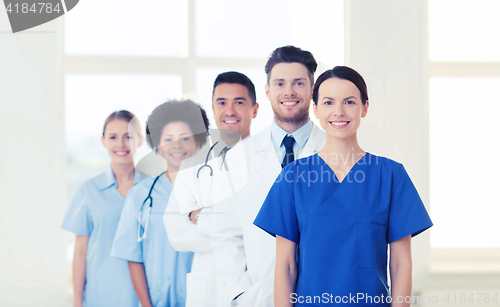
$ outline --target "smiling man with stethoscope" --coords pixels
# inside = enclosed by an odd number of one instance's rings
[[[181,170],[178,174],[176,183],[164,216],[164,221],[169,240],[173,247],[179,251],[195,251],[192,270],[187,279],[187,296],[186,307],[216,306],[216,275],[215,263],[210,245],[211,218],[213,211],[213,205],[223,200],[231,193],[226,157],[227,151],[235,146],[239,140],[249,136],[252,119],[256,117],[259,106],[256,102],[254,85],[248,77],[238,72],[226,72],[218,75],[214,83],[213,90],[212,105],[214,116],[220,135],[211,134],[212,144],[203,159],[205,163]],[[195,211],[185,208],[203,208]]]

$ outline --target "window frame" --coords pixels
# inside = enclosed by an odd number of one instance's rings
[[[431,255],[430,254],[429,272],[434,278],[460,275],[469,278],[473,276],[482,276],[486,278],[500,276],[500,248],[441,248],[429,246]],[[427,18],[427,51],[428,73],[427,82],[429,86],[432,78],[500,78],[500,61],[496,62],[486,62],[469,61],[457,62],[431,61],[429,54],[430,50],[429,33],[429,18]],[[429,7],[428,2],[433,0],[427,0],[427,16],[429,16]],[[430,105],[430,94],[428,91],[428,102]],[[432,132],[429,126],[429,133],[433,133]],[[428,153],[430,159],[431,152]],[[431,202],[430,209],[433,205]]]
[[[162,57],[140,56],[87,55],[83,54],[65,54],[65,74],[173,74],[182,77],[182,93],[190,93],[195,92],[196,88],[195,80],[197,68],[231,67],[246,68],[255,68],[262,69],[268,58],[222,58],[200,57],[196,55],[196,36],[195,38],[196,26],[195,5],[196,0],[188,0],[188,50],[187,57],[180,57],[166,56]]]

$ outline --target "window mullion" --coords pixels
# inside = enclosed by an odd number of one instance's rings
[[[461,77],[465,78],[469,77],[494,78],[500,78],[500,62],[429,62],[430,70],[430,77]]]

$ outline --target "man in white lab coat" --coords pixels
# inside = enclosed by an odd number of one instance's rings
[[[248,176],[245,186],[231,197],[231,205],[226,206],[226,214],[217,216],[214,221],[211,234],[211,244],[215,251],[218,279],[218,306],[259,307],[273,306],[274,267],[276,256],[275,238],[274,238],[252,224],[272,185],[284,166],[296,159],[314,154],[323,148],[326,134],[309,119],[309,109],[317,64],[312,54],[294,46],[286,46],[274,50],[265,67],[267,75],[266,94],[271,103],[274,114],[274,119],[270,127],[263,132],[242,142],[245,154],[240,165],[246,165]],[[233,160],[235,153],[228,152],[228,158]],[[232,175],[233,180],[243,177]]]
[[[241,139],[245,139],[250,133],[251,120],[256,117],[259,105],[257,104],[254,85],[248,77],[238,72],[225,72],[217,76],[213,87],[212,106],[217,127],[219,128],[220,135],[211,134],[212,144],[203,151],[190,159],[186,159],[177,175],[172,193],[164,215],[164,222],[170,243],[177,251],[191,251],[195,253],[191,272],[187,277],[187,294],[186,307],[208,307],[217,306],[216,289],[216,273],[214,257],[209,242],[211,227],[211,220],[214,215],[213,205],[229,195],[230,189],[224,188],[228,186],[227,171],[228,162],[226,156],[229,149],[235,147],[237,142]],[[182,167],[188,164],[193,165],[192,160],[200,161],[200,157],[204,163],[193,167]]]

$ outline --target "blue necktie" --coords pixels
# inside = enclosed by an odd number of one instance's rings
[[[283,168],[290,163],[294,161],[293,145],[295,141],[293,137],[294,136],[285,136],[283,140],[283,143],[286,149],[285,157],[284,158],[282,164],[282,168]]]

